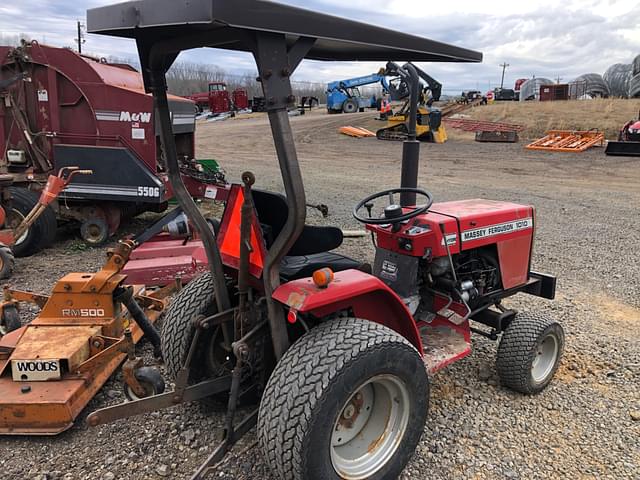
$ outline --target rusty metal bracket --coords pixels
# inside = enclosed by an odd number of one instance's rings
[[[13,303],[17,301],[18,302],[25,302],[32,303],[36,305],[42,309],[49,299],[49,296],[26,291],[12,289],[7,286],[5,286],[3,290],[4,301]]]
[[[230,389],[225,424],[224,436],[222,441],[190,479],[195,480],[203,479],[215,466],[242,436],[246,433],[256,424],[257,420],[258,409],[253,411],[236,426],[234,425],[234,421],[239,395],[242,372],[245,363],[249,356],[249,348],[248,343],[264,329],[268,326],[268,321],[264,321],[256,326],[238,341],[233,343],[233,352],[236,358],[236,364],[232,372]]]
[[[117,420],[174,406],[179,403],[193,401],[208,397],[229,390],[231,383],[231,377],[230,375],[206,381],[185,388],[181,398],[177,403],[175,391],[173,391],[136,400],[97,410],[87,417],[87,421],[90,426],[95,426],[112,422]]]
[[[69,373],[75,373],[80,376],[87,374],[96,369],[101,365],[110,361],[118,354],[126,353],[128,349],[127,341],[126,337],[120,338],[104,337],[100,336],[110,345],[102,350],[98,353],[79,365],[75,371]]]

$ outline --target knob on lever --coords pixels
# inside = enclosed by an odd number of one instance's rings
[[[368,215],[371,219],[372,213],[372,209],[374,205],[372,202],[368,202],[364,204],[364,205],[368,213]]]

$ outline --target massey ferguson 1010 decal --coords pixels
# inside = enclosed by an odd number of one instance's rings
[[[504,223],[478,228],[471,230],[462,231],[462,242],[476,240],[494,236],[516,232],[517,231],[529,229],[533,227],[533,219],[531,217]]]

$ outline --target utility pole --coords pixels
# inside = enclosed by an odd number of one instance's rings
[[[84,25],[79,21],[77,21],[77,35],[76,42],[78,46],[78,53],[81,54],[82,52],[82,44],[86,42],[85,41],[82,29],[83,29]]]
[[[508,63],[504,62],[505,63],[498,65],[502,67],[502,76],[501,80],[500,89],[502,89],[503,88],[505,72],[506,68],[510,66]]]
[[[560,81],[563,79],[559,76],[555,79],[557,80],[557,84],[560,84]]]

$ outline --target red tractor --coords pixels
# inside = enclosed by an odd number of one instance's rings
[[[235,89],[230,95],[225,82],[211,82],[208,86],[208,92],[198,93],[185,97],[195,102],[198,109],[201,113],[207,107],[212,114],[217,114],[248,109],[249,106],[247,89],[239,88]]]
[[[287,110],[294,100],[289,77],[303,59],[481,62],[481,53],[430,40],[272,2],[259,1],[191,0],[186,8],[170,0],[143,0],[88,10],[88,31],[137,39],[147,89],[154,94],[171,180],[181,207],[199,231],[206,248],[210,271],[190,282],[175,298],[163,324],[162,341],[167,370],[176,383],[174,391],[98,410],[87,417],[92,426],[186,401],[220,399],[228,404],[224,439],[192,478],[203,478],[243,434],[257,424],[257,435],[265,458],[276,479],[389,479],[398,477],[417,445],[427,420],[430,374],[471,353],[471,332],[499,340],[497,366],[503,385],[526,394],[538,393],[549,384],[558,366],[565,339],[561,325],[539,313],[520,313],[502,306],[503,299],[520,292],[552,299],[555,293],[555,277],[530,271],[536,218],[532,206],[484,200],[433,203],[432,194],[417,187],[419,144],[415,137],[420,78],[412,64],[387,63],[387,70],[397,72],[412,95],[407,139],[404,143],[401,186],[370,195],[356,205],[353,215],[372,232],[376,250],[374,267],[331,251],[343,242],[340,229],[305,225],[305,193]],[[286,196],[253,188],[255,176],[245,171],[241,185],[232,185],[222,219],[215,235],[180,182],[167,102],[165,73],[181,50],[205,46],[253,52],[265,97]],[[256,405],[244,419],[236,423],[236,408],[241,402]],[[385,208],[373,211],[381,199]]]
[[[605,151],[605,155],[616,156],[629,156],[636,157],[640,156],[640,113],[638,119],[629,121],[623,126],[619,132],[617,141],[608,141]]]

